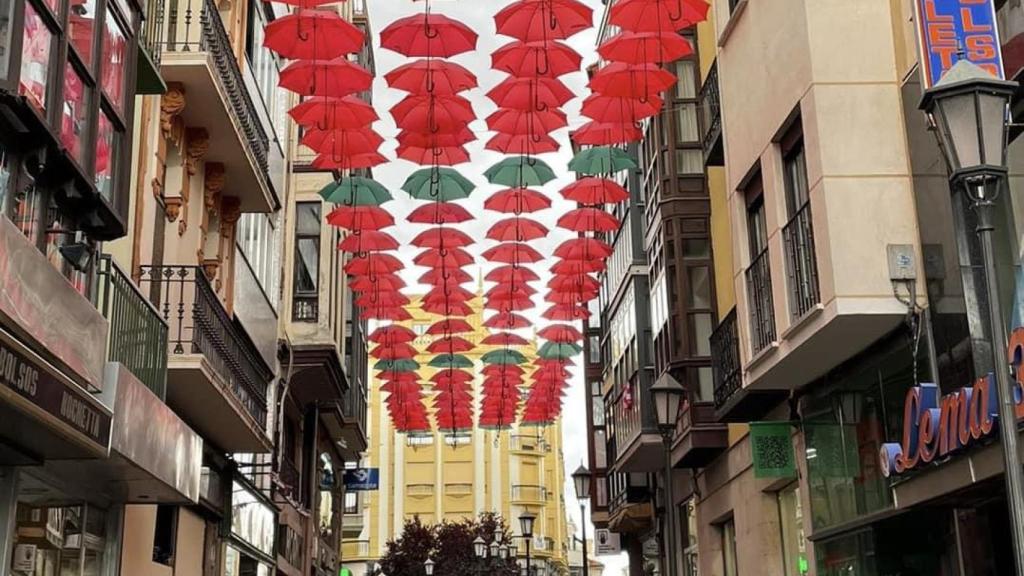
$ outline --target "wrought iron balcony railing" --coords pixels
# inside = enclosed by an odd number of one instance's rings
[[[751,329],[752,348],[755,354],[766,348],[776,340],[776,328],[774,315],[769,253],[766,246],[752,261],[746,272],[747,288]]]
[[[230,104],[232,112],[245,137],[247,153],[251,153],[256,165],[261,171],[260,177],[265,178],[268,171],[269,138],[260,121],[256,106],[246,86],[227,30],[214,0],[163,0],[169,3],[166,12],[167,23],[159,43],[164,52],[207,52],[212,57],[217,77]]]
[[[130,278],[107,254],[99,259],[97,300],[100,310],[110,323],[107,357],[109,361],[121,363],[163,401],[166,397],[168,324],[161,318],[160,313],[146,298]]]
[[[357,380],[349,383],[349,387],[345,394],[345,399],[343,412],[346,422],[356,424],[361,432],[365,435],[367,428],[367,404],[366,391],[361,378]]]
[[[736,311],[734,307],[722,320],[715,329],[710,338],[710,343],[712,362],[714,394],[714,404],[716,408],[721,408],[733,394],[739,390],[742,384],[738,331],[736,319]]]
[[[716,62],[711,68],[705,78],[699,94],[700,108],[703,119],[704,132],[702,138],[702,145],[705,163],[712,165],[722,165],[724,161],[722,138],[722,129],[721,106],[719,88],[719,80]]]
[[[797,211],[783,229],[783,236],[786,253],[790,314],[795,319],[801,317],[819,303],[820,298],[810,203],[806,201],[801,209]]]
[[[201,354],[227,384],[227,388],[262,428],[266,427],[268,385],[272,377],[272,372],[241,328],[233,322],[201,268],[196,266],[141,266],[140,287],[149,290],[151,302],[155,305],[170,328],[168,346],[171,355]]]

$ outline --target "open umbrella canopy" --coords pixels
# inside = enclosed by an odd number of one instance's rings
[[[478,36],[472,29],[460,22],[438,13],[429,13],[424,15],[413,15],[396,20],[380,32],[381,47],[412,57],[449,58],[456,55],[475,50]]]
[[[598,146],[584,149],[575,154],[569,163],[569,169],[580,174],[591,176],[610,173],[628,169],[637,169],[637,163],[625,149],[613,146]]]
[[[357,297],[354,301],[356,305],[363,308],[382,307],[396,307],[408,305],[410,301],[409,297],[399,292],[389,291],[381,291],[379,292],[369,292]]]
[[[620,224],[619,220],[613,215],[600,209],[587,207],[588,208],[579,208],[566,213],[558,219],[557,224],[559,227],[578,232],[588,232],[592,231],[601,232],[609,232],[617,230]]]
[[[501,312],[492,316],[484,322],[484,327],[503,330],[509,330],[525,328],[531,326],[531,322],[524,317],[513,312]]]
[[[473,362],[468,358],[461,354],[440,354],[431,359],[429,363],[429,366],[437,368],[473,368]]]
[[[528,42],[514,41],[502,46],[492,53],[492,68],[519,78],[534,77],[554,78],[580,70],[582,59],[578,53],[567,45],[557,41],[541,41]]]
[[[470,180],[454,169],[443,167],[432,167],[418,170],[412,173],[401,187],[414,198],[426,200],[437,200],[443,202],[467,198],[476,187]]]
[[[485,149],[511,155],[512,154],[534,156],[558,151],[560,147],[559,143],[554,138],[547,134],[511,134],[498,132],[485,144]]]
[[[634,64],[671,62],[692,54],[693,50],[689,41],[679,34],[665,33],[659,31],[635,32],[627,30],[613,36],[604,41],[598,48],[598,52],[604,60]]]
[[[456,146],[464,145],[477,139],[476,135],[466,127],[454,133],[427,133],[427,134],[403,130],[397,135],[396,140],[400,146],[433,147]]]
[[[508,108],[500,108],[486,118],[486,123],[489,129],[493,131],[515,135],[525,135],[546,134],[565,127],[569,124],[566,114],[560,110],[553,108],[540,111],[534,110],[520,110]]]
[[[612,7],[609,17],[610,22],[625,30],[640,32],[675,32],[706,20],[710,5],[704,0],[620,0]]]
[[[605,261],[600,259],[595,259],[591,260],[560,260],[551,266],[550,270],[552,274],[561,275],[576,275],[587,274],[593,272],[599,272],[605,270],[607,265]],[[562,291],[571,291],[571,290],[563,288]]]
[[[567,343],[545,342],[538,351],[538,356],[542,358],[549,359],[571,358],[583,352],[581,347],[573,343]]]
[[[541,186],[555,179],[556,175],[549,165],[543,161],[535,158],[527,158],[523,156],[502,159],[483,172],[489,183],[512,187]]]
[[[456,354],[473,350],[475,347],[471,342],[461,337],[451,337],[453,338],[439,339],[431,343],[427,348],[427,352],[433,354]]]
[[[302,10],[276,19],[265,25],[263,45],[286,59],[299,60],[330,59],[343,55],[357,52],[363,48],[365,40],[364,35],[358,28],[345,20],[336,11],[324,10]]]
[[[520,110],[543,110],[562,106],[569,102],[574,96],[573,92],[559,79],[551,78],[520,78],[511,75],[487,92],[487,97],[493,101],[499,108],[508,108]]]
[[[360,258],[356,258],[347,263],[344,267],[344,271],[349,274],[358,275],[364,275],[372,273],[389,273],[404,269],[404,265],[399,259],[392,255],[385,253],[373,253]]]
[[[646,97],[667,90],[676,82],[676,76],[656,64],[628,64],[620,62],[612,62],[598,70],[592,77],[588,85],[593,92],[609,96],[640,98]]]
[[[330,183],[321,189],[319,194],[325,201],[346,206],[365,205],[379,205],[392,199],[390,192],[382,185],[374,180],[364,177],[353,176],[343,178],[339,181]]]
[[[400,372],[414,372],[420,368],[420,364],[414,360],[408,359],[400,359],[398,360],[380,360],[374,364],[374,370],[378,370]]]
[[[471,103],[465,97],[458,95],[413,95],[407,96],[389,110],[399,128],[404,130],[426,134],[448,133],[455,134],[463,130],[468,123],[476,119]]]
[[[548,341],[562,343],[569,343],[578,342],[583,340],[583,334],[576,327],[563,324],[554,324],[545,327],[538,332],[538,336]]]
[[[537,293],[537,289],[524,282],[502,282],[489,289],[484,296],[489,298],[496,297],[509,297],[518,295],[528,297]]]
[[[413,210],[407,217],[407,221],[411,223],[434,224],[440,224],[459,223],[474,219],[473,216],[463,207],[457,204],[448,202],[432,202],[421,206]]]
[[[459,230],[448,227],[434,227],[420,233],[412,240],[411,244],[418,247],[425,248],[434,248],[438,249],[463,247],[471,245],[475,242],[467,234]]]
[[[528,360],[521,352],[510,349],[506,350],[494,350],[484,354],[481,359],[484,364],[525,364]]]
[[[433,323],[428,329],[426,334],[433,335],[454,335],[474,332],[473,328],[466,320],[457,318],[449,318]]]
[[[651,95],[643,99],[628,97],[607,96],[600,94],[592,94],[584,100],[581,113],[585,116],[599,122],[618,123],[637,123],[647,118],[655,116],[662,111],[663,101],[658,97]]]
[[[487,238],[504,242],[524,242],[546,237],[549,231],[544,225],[528,218],[520,217],[515,217],[499,221],[490,227],[487,233]]]
[[[622,186],[612,180],[592,177],[588,177],[576,180],[559,191],[565,199],[584,204],[611,204],[629,200],[629,192]]]
[[[566,39],[592,26],[592,9],[577,0],[518,0],[505,7],[495,15],[496,29],[499,34],[513,37],[523,41],[541,41],[551,39]]]
[[[307,127],[315,127],[321,129],[349,129],[367,127],[377,120],[378,116],[371,106],[362,100],[353,96],[336,97],[314,96],[304,100],[290,110],[289,114],[297,124]]]
[[[338,157],[328,154],[319,154],[311,163],[312,167],[321,170],[352,170],[370,168],[386,163],[388,159],[377,151],[363,153],[349,154]]]
[[[526,188],[510,188],[493,193],[484,203],[484,208],[491,210],[506,213],[528,213],[543,210],[551,206],[551,201],[545,194]]]
[[[556,274],[547,283],[548,288],[555,291],[569,291],[590,290],[599,289],[601,284],[598,280],[588,275],[579,273],[565,274]]]
[[[349,284],[353,291],[363,293],[374,290],[385,290],[394,291],[405,287],[406,283],[396,274],[390,273],[355,277]]]
[[[574,321],[589,318],[590,312],[586,307],[582,306],[567,304],[554,304],[543,313],[543,317],[547,319],[559,321]]]
[[[450,146],[424,147],[404,145],[399,145],[396,151],[397,157],[421,165],[452,166],[468,162],[470,158],[469,152],[463,146]]]
[[[474,262],[472,255],[460,248],[453,248],[449,249],[425,249],[413,259],[416,265],[434,268],[442,268],[453,269],[468,265]]]
[[[471,381],[476,377],[472,373],[456,369],[446,369],[441,371],[440,371],[430,377],[430,381],[436,383],[459,383],[463,384]]]
[[[395,343],[406,343],[411,342],[417,338],[417,334],[412,329],[397,325],[391,325],[382,327],[376,329],[368,335],[367,339],[371,342],[380,344]]]
[[[419,59],[396,68],[387,73],[384,77],[389,87],[415,94],[453,95],[477,87],[477,79],[475,75],[464,67],[456,63],[434,59]]]
[[[371,89],[373,77],[371,73],[361,66],[350,61],[345,55],[330,59],[313,60],[307,59],[293,61],[280,71],[279,86],[301,96],[344,97],[356,94]]]
[[[530,342],[525,338],[516,334],[508,332],[498,332],[487,335],[481,342],[481,344],[486,345],[515,346],[527,345]]]
[[[377,206],[361,205],[354,206],[340,206],[329,213],[327,220],[330,225],[356,231],[369,230],[379,230],[394,225],[394,220],[390,213]]]
[[[416,348],[407,343],[396,343],[392,344],[382,344],[372,349],[369,353],[372,357],[383,360],[413,359],[418,353]]]
[[[492,297],[485,300],[484,308],[488,310],[492,310],[500,312],[523,311],[534,308],[534,305],[530,297],[516,296],[499,299]]]
[[[376,151],[383,142],[383,138],[369,127],[364,128],[319,130],[314,128],[306,131],[300,141],[301,144],[317,152],[327,155],[332,158],[343,158],[349,155],[367,153]]]
[[[453,301],[448,302],[442,301],[434,301],[436,302],[424,303],[421,308],[426,312],[436,314],[442,316],[467,316],[473,313],[473,309],[466,303]]]
[[[539,276],[533,271],[528,268],[517,266],[500,266],[487,273],[485,277],[487,281],[504,283],[511,282],[517,283],[528,282],[539,280]]]
[[[419,277],[418,282],[435,286],[449,287],[468,282],[474,279],[468,273],[460,269],[448,269],[444,270],[436,269],[431,269]]]
[[[585,238],[573,238],[562,242],[555,250],[554,256],[567,260],[588,260],[596,258],[603,259],[609,257],[613,252],[613,248],[606,242],[593,238]]]
[[[643,137],[643,133],[635,123],[618,123],[590,121],[570,133],[570,137],[577,145],[598,145],[623,144],[640,141]]]
[[[545,295],[545,301],[549,303],[558,304],[583,304],[597,297],[600,292],[593,290],[583,290],[579,291],[553,291]]]
[[[487,250],[482,254],[483,258],[491,262],[499,262],[511,264],[531,263],[541,261],[544,257],[533,248],[527,244],[523,243],[501,243]]]
[[[476,294],[457,285],[449,288],[439,287],[435,287],[428,291],[423,297],[423,302],[442,301],[448,300],[450,301],[465,302],[474,298]]]

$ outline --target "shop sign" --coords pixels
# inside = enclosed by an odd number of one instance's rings
[[[345,491],[375,491],[379,489],[379,468],[356,468],[344,470],[343,479]]]
[[[112,418],[111,413],[80,387],[61,377],[46,363],[4,331],[0,330],[0,386],[43,412],[52,419],[69,427],[97,445],[100,451],[106,451],[109,446]],[[0,397],[5,395],[0,390]]]
[[[750,422],[750,433],[753,465],[756,478],[788,478],[796,476],[796,464],[793,446],[791,427],[788,422]]]
[[[599,556],[620,554],[621,550],[620,535],[607,529],[596,529],[595,533],[596,553]]]
[[[966,59],[991,73],[999,79],[1004,79],[1003,65],[993,0],[916,0],[916,9],[920,54],[920,66],[924,90],[934,86],[945,72],[959,60],[958,52],[962,51]]]
[[[37,546],[32,544],[17,544],[14,549],[12,568],[15,573],[34,574],[36,569]]]

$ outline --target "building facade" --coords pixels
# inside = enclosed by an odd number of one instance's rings
[[[379,470],[380,490],[352,494],[346,501],[346,509],[362,511],[345,515],[343,550],[344,566],[357,576],[374,573],[388,541],[400,537],[406,521],[418,517],[426,524],[473,518],[490,511],[503,516],[517,545],[520,561],[525,566],[526,545],[519,531],[518,515],[528,511],[537,515],[530,547],[531,561],[535,570],[547,567],[561,573],[567,571],[569,533],[563,487],[565,482],[561,420],[547,427],[515,427],[506,431],[473,430],[462,433],[436,429],[429,435],[396,434],[387,415],[379,381],[371,375],[369,430],[369,450],[361,465]],[[474,388],[482,386],[482,355],[501,347],[479,344],[490,333],[484,326],[482,281],[474,298],[467,302],[473,311],[466,319],[475,331],[463,336],[477,346],[465,354],[478,368]],[[414,319],[400,323],[420,335],[412,344],[422,352],[416,360],[425,366],[432,356],[424,351],[434,337],[426,334],[427,328],[442,317],[422,311],[418,296],[407,306]],[[535,342],[521,350],[528,358],[537,351]]]

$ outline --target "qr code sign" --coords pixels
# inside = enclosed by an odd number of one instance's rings
[[[789,428],[786,424],[781,426],[773,424],[754,427],[751,428],[752,456],[755,472],[758,477],[780,477],[793,475],[795,468],[795,457]]]

